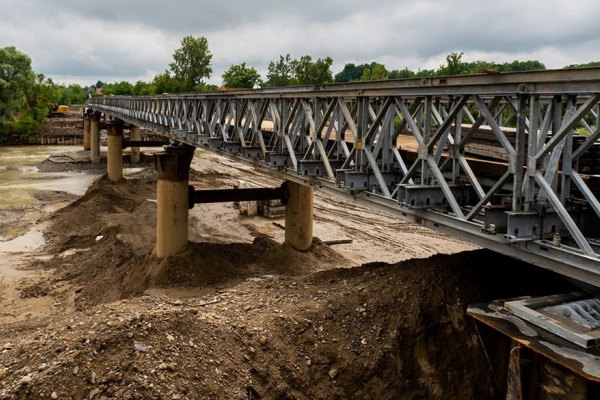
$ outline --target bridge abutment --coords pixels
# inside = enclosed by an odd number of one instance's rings
[[[138,164],[140,161],[140,147],[131,147],[130,156],[131,154],[131,163],[134,164]],[[130,140],[133,141],[140,141],[141,139],[140,127],[138,126],[133,125],[131,128],[130,135]]]
[[[90,159],[92,163],[98,163],[100,160],[100,125],[101,113],[95,112],[90,117]]]
[[[107,167],[108,179],[114,182],[119,181],[123,176],[123,121],[118,120],[114,120],[107,124],[108,128],[108,140],[107,163]]]
[[[91,148],[91,116],[86,114],[83,117],[83,144],[84,150],[90,150]]]
[[[158,177],[157,184],[157,233],[156,251],[157,257],[164,257],[172,255],[182,250],[188,244],[189,177],[190,167],[194,152],[194,148],[188,145],[167,147],[165,152],[154,154]]]
[[[288,180],[287,185],[289,192],[289,197],[286,204],[285,221],[285,242],[297,250],[304,251],[310,248],[312,244],[313,234],[313,191],[312,187],[296,183]]]

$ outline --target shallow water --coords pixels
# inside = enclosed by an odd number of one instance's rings
[[[35,165],[45,160],[52,154],[71,152],[81,150],[81,146],[12,146],[8,147],[0,147],[0,208],[24,206],[39,203],[34,196],[37,191],[44,190],[63,191],[77,195],[83,195],[97,175],[82,173],[65,172],[61,173],[39,173]]]

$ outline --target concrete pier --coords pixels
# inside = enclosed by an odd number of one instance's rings
[[[107,167],[108,179],[114,182],[119,181],[123,176],[123,121],[118,120],[114,120],[106,124],[108,127],[108,139],[107,162]]]
[[[189,171],[195,148],[185,145],[168,147],[165,152],[154,154],[158,178],[157,185],[157,237],[156,252],[158,257],[167,257],[180,251],[188,244],[188,217]]]
[[[91,116],[87,114],[83,116],[83,144],[84,150],[90,150],[91,148]]]
[[[289,192],[289,198],[286,206],[285,223],[285,242],[292,246],[297,250],[303,251],[308,249],[312,246],[313,232],[313,191],[312,187],[299,184],[288,180],[287,185]]]
[[[91,162],[96,163],[100,161],[100,125],[101,113],[95,113],[91,115],[90,122],[90,158]]]
[[[130,156],[131,154],[131,163],[134,164],[138,164],[140,161],[140,148],[138,147],[131,147]],[[140,127],[135,125],[131,127],[130,136],[130,140],[133,141],[140,141],[141,139]]]

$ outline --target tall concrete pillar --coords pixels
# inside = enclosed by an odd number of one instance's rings
[[[138,164],[140,161],[140,148],[138,147],[131,147],[131,163],[134,164]],[[140,127],[138,126],[132,126],[131,129],[130,135],[130,139],[133,141],[137,141],[141,140]]]
[[[156,251],[158,257],[167,257],[180,251],[188,244],[188,199],[189,171],[194,152],[194,146],[168,146],[164,152],[154,154],[158,178],[157,183],[157,238]]]
[[[91,116],[87,114],[86,113],[83,117],[83,144],[84,150],[90,150],[91,148]]]
[[[108,131],[107,167],[108,179],[114,182],[119,181],[123,176],[123,121],[118,120],[114,120],[107,123]]]
[[[313,189],[309,186],[302,185],[291,181],[287,181],[287,185],[289,192],[289,197],[286,205],[285,222],[285,242],[293,247],[297,250],[303,251],[308,249],[312,246],[313,232]]]
[[[91,115],[90,126],[90,159],[92,163],[99,163],[100,159],[100,125],[101,113],[95,113]]]

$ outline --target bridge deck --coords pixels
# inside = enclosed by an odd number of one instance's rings
[[[165,95],[149,97],[109,97],[90,99],[88,104],[91,109],[162,134],[175,141],[211,150],[247,163],[286,179],[312,185],[316,188],[524,260],[595,286],[600,286],[600,203],[585,173],[595,161],[594,153],[600,132],[600,68],[541,72],[445,77],[350,84],[235,91],[226,93]],[[486,137],[498,159],[491,170],[482,169],[468,153],[481,144],[481,134]]]

